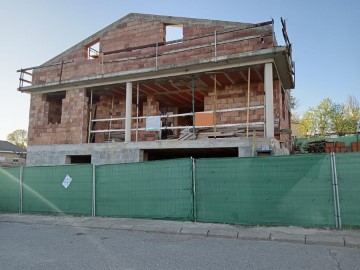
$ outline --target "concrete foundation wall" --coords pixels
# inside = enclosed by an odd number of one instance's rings
[[[252,150],[254,144],[254,154],[256,155],[256,150],[266,147],[272,150],[272,155],[285,155],[290,153],[286,148],[281,148],[279,142],[275,139],[259,139],[253,140],[252,138],[240,139],[236,139],[224,139],[208,140],[186,141],[174,141],[170,142],[164,141],[131,143],[113,143],[91,144],[63,145],[47,145],[29,146],[27,150],[28,152],[26,166],[30,166],[65,165],[68,161],[67,156],[82,155],[91,155],[91,163],[97,165],[103,164],[126,163],[138,162],[143,161],[143,154],[144,150],[155,149],[183,149],[200,148],[204,149],[209,148],[238,148],[238,157],[248,157],[252,156]]]
[[[67,160],[67,156],[84,155],[91,155],[91,163],[96,165],[103,164],[123,163],[134,162],[139,162],[142,158],[140,155],[141,151],[138,149],[129,149],[118,147],[120,143],[112,143],[106,144],[89,144],[55,145],[28,146],[28,157],[26,163],[27,166],[36,166],[61,165],[68,164]]]

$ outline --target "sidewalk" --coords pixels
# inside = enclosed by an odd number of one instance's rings
[[[243,240],[271,241],[292,243],[313,244],[331,246],[339,246],[353,248],[360,248],[360,230],[332,230],[296,227],[246,227],[233,225],[206,223],[200,223],[176,221],[153,220],[120,218],[84,217],[62,216],[52,216],[17,214],[0,214],[0,222],[51,225],[67,226],[87,228],[107,229],[149,232],[210,237],[231,238]]]

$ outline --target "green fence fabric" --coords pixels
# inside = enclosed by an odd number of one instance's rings
[[[290,225],[313,226],[335,226],[335,219],[332,184],[330,155],[309,155],[305,156],[262,157],[252,158],[236,158],[202,159],[196,160],[196,211],[198,221],[211,222],[217,222],[237,224]]]
[[[140,163],[109,165],[96,166],[96,215],[105,216],[170,219],[191,220],[193,216],[192,181],[192,159],[177,159],[173,160],[155,161]]]
[[[32,212],[64,214],[68,214],[91,215],[92,211],[92,165],[70,165],[66,166],[32,167],[24,167],[23,192],[23,212]],[[62,184],[67,175],[73,179],[67,189]]]
[[[345,226],[360,226],[360,152],[355,152],[353,153],[336,153],[336,165],[337,171],[338,185],[340,204],[340,211],[342,223]]]
[[[19,200],[20,186],[19,182],[20,176],[20,168],[0,168],[0,212],[19,212]]]
[[[200,221],[252,225],[330,226],[335,228],[335,218],[331,159],[331,155],[323,154],[317,155],[286,156],[274,157],[197,159],[194,170],[192,159],[182,159],[153,161],[140,163],[101,165],[95,167],[95,203],[97,216],[110,216],[140,218],[151,218]],[[22,210],[26,213],[41,213],[91,215],[93,199],[93,165],[68,165],[45,167],[23,167]],[[347,226],[360,226],[360,153],[336,153],[335,157],[342,225]],[[20,168],[0,168],[0,212],[19,212],[20,180]],[[67,174],[72,180],[67,189],[62,185]]]

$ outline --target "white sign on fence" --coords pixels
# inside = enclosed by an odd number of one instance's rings
[[[62,184],[66,190],[68,188],[72,180],[72,178],[68,175],[67,174],[62,183]]]

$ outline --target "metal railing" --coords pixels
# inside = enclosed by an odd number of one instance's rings
[[[216,128],[241,127],[247,128],[250,127],[259,127],[263,130],[265,130],[265,122],[261,121],[257,122],[235,123],[224,124],[204,125],[192,125],[194,124],[183,126],[161,126],[156,129],[159,130],[172,130],[187,129],[214,128],[216,131]],[[107,122],[111,128],[113,121],[125,121],[126,117],[120,117],[116,118],[110,117],[112,118],[96,119],[90,119],[89,137],[90,139],[91,134],[98,133],[107,133],[110,135],[114,132],[125,132],[125,128],[113,129],[100,129],[98,130],[90,128],[94,125],[91,123]],[[255,110],[264,109],[263,104],[258,106],[245,107],[237,108],[224,109],[213,111],[215,110],[205,111],[200,113],[213,113],[215,118],[219,113],[234,112],[240,111]],[[188,113],[174,114],[170,114],[158,115],[159,119],[167,118],[171,118],[191,116],[195,116],[195,114],[201,112],[196,112],[194,113],[190,112]],[[153,116],[140,116],[138,117],[132,117],[131,119],[136,121],[136,127],[131,128],[131,131],[144,131],[148,130],[147,127],[138,127],[138,120],[143,120]],[[195,131],[193,129],[193,134]]]

